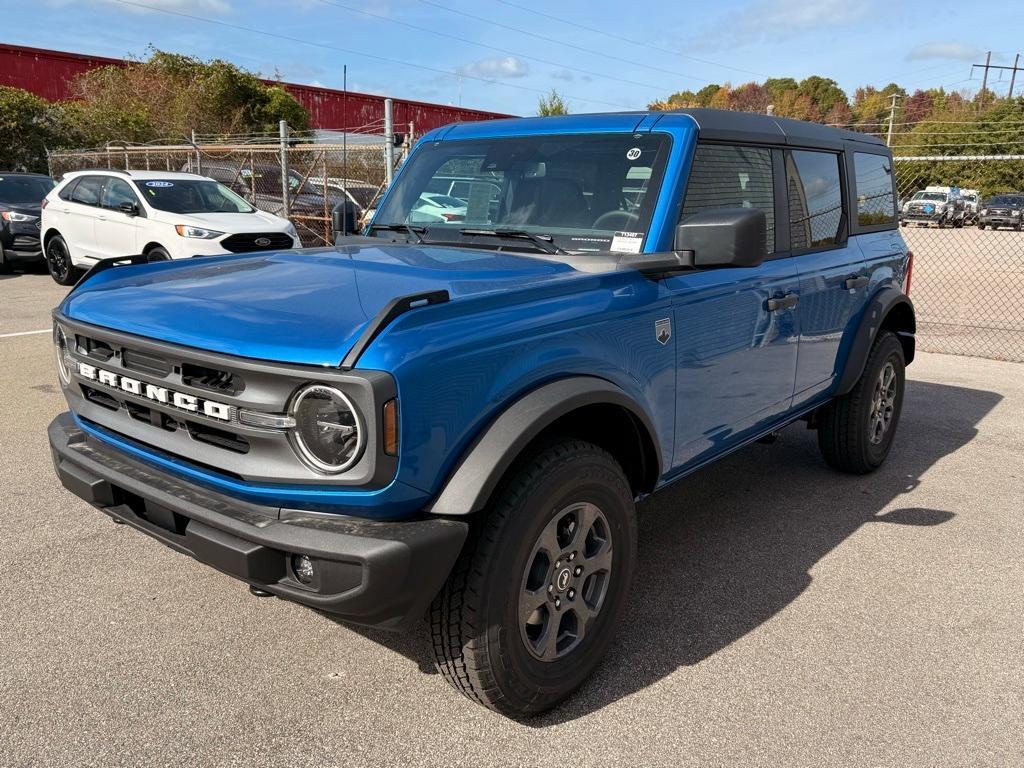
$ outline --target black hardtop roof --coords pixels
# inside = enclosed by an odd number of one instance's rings
[[[760,114],[725,110],[695,108],[668,111],[664,114],[687,115],[698,124],[702,138],[714,140],[742,141],[800,146],[838,148],[845,142],[853,142],[865,146],[860,148],[869,151],[889,152],[889,148],[876,136],[811,122]]]

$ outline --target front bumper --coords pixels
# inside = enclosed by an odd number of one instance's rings
[[[42,260],[43,254],[38,229],[34,227],[29,228],[24,224],[19,223],[16,228],[12,227],[0,234],[0,242],[4,250],[4,258],[9,261],[29,261]]]
[[[460,521],[429,519],[395,522],[381,522],[249,504],[182,480],[128,456],[81,431],[68,412],[51,422],[48,432],[55,469],[64,487],[116,520],[128,524],[176,550],[258,588],[358,624],[398,630],[406,629],[420,619],[448,576],[466,538],[469,525]],[[302,584],[292,567],[293,555],[308,555],[315,565],[312,583]]]
[[[979,217],[978,223],[986,226],[1015,227],[1021,225],[1022,217],[1018,216],[1017,217],[1005,215],[983,215]]]

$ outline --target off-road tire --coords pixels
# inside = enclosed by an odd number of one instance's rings
[[[820,449],[827,463],[839,471],[854,474],[864,474],[874,471],[883,463],[890,450],[898,427],[905,387],[905,363],[902,345],[894,333],[882,330],[873,345],[861,376],[850,392],[837,398],[818,414],[818,440]],[[891,415],[878,443],[872,441],[873,414],[878,385],[887,365],[891,365],[895,378],[895,391],[891,404]]]
[[[637,531],[633,495],[621,467],[607,452],[590,443],[572,438],[549,442],[518,462],[499,486],[488,509],[477,523],[445,586],[434,601],[429,615],[436,669],[452,687],[475,702],[512,717],[528,716],[552,707],[583,683],[604,657],[624,611],[636,561]],[[609,578],[600,611],[587,623],[582,637],[564,656],[545,661],[535,656],[522,632],[519,599],[540,537],[568,506],[582,503],[598,506],[608,525],[612,557]],[[581,585],[575,599],[581,599],[585,591]],[[574,563],[587,562],[582,554]],[[562,594],[564,612],[567,593]]]

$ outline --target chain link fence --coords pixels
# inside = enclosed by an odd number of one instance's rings
[[[896,157],[894,165],[901,212],[901,233],[914,255],[911,295],[917,314],[919,350],[1024,362],[1024,236],[1021,207],[1002,205],[1001,195],[1015,190],[1024,199],[1024,155],[1018,156],[960,156]],[[950,194],[949,187],[959,188],[959,194]]]
[[[261,210],[290,218],[306,248],[333,244],[332,213],[335,206],[347,200],[355,204],[362,218],[372,210],[387,184],[386,145],[383,135],[355,135],[343,142],[313,143],[306,139],[289,138],[283,146],[272,138],[245,143],[215,140],[173,145],[129,145],[49,153],[49,173],[55,178],[69,171],[92,169],[186,171],[217,179]],[[404,152],[395,152],[397,163],[404,159]]]

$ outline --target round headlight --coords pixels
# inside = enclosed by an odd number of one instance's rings
[[[62,383],[66,385],[70,383],[70,377],[67,365],[68,348],[66,335],[63,329],[60,325],[55,325],[53,334],[54,338],[55,352],[57,366],[59,375]]]
[[[291,434],[296,451],[305,462],[318,472],[329,474],[339,473],[351,467],[359,458],[363,449],[364,433],[357,410],[348,397],[338,390],[330,386],[314,384],[304,387],[294,397],[290,410],[296,424]]]

